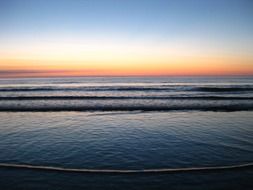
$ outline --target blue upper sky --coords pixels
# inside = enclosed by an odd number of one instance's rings
[[[167,0],[83,0],[3,0],[0,3],[0,42],[7,43],[6,40],[16,40],[23,39],[27,40],[42,39],[71,36],[90,38],[118,38],[130,40],[135,40],[139,39],[153,41],[160,41],[168,43],[173,40],[182,42],[197,41],[215,48],[219,48],[225,51],[241,51],[251,54],[253,51],[253,0],[175,0],[173,1]]]

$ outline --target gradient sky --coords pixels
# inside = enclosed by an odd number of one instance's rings
[[[1,0],[0,5],[0,77],[61,76],[84,76],[97,75],[101,76],[108,75],[126,76],[131,75],[253,75],[253,0],[247,0],[137,0],[45,0]]]

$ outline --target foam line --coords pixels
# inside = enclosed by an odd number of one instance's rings
[[[6,168],[27,169],[38,170],[51,171],[64,172],[85,173],[95,173],[100,174],[104,173],[113,174],[131,174],[152,173],[177,173],[182,172],[213,171],[228,170],[245,169],[253,167],[253,162],[248,163],[233,165],[213,166],[198,167],[180,168],[171,168],[151,169],[138,169],[134,170],[112,169],[95,169],[75,168],[54,167],[52,166],[40,166],[32,165],[20,164],[0,163],[0,167]]]

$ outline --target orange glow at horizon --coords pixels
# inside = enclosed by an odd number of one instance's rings
[[[138,76],[136,75],[145,76],[157,76],[170,75],[174,76],[179,75],[253,75],[252,59],[234,58],[212,58],[206,57],[202,58],[190,57],[183,57],[181,58],[170,58],[142,60],[117,60],[100,62],[96,61],[79,61],[75,60],[71,61],[61,60],[36,60],[4,59],[0,59],[0,73],[1,77],[40,77],[75,76]]]
[[[241,55],[221,54],[213,52],[204,46],[201,48],[197,47],[193,44],[186,46],[185,44],[180,46],[176,43],[172,44],[153,44],[142,42],[133,42],[123,41],[119,42],[105,41],[77,41],[71,42],[56,41],[53,43],[27,43],[25,47],[23,43],[17,44],[9,44],[9,47],[0,49],[0,78],[11,77],[46,77],[69,76],[143,76],[186,75],[253,75],[253,57],[249,55]]]

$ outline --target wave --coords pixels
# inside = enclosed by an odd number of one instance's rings
[[[3,100],[92,100],[118,100],[133,99],[146,100],[144,99],[167,100],[253,100],[253,97],[249,97],[231,96],[4,96],[0,97],[0,101]]]
[[[149,87],[141,86],[92,86],[70,87],[61,87],[57,86],[43,87],[5,87],[0,88],[0,92],[25,92],[46,91],[189,91],[208,92],[251,92],[253,91],[253,87],[251,86],[226,87],[226,86],[211,87],[209,86],[198,87],[192,86],[186,86],[178,85],[180,86],[170,85],[163,85],[159,86],[155,85],[156,86],[147,86]]]
[[[156,173],[171,173],[192,172],[201,172],[215,171],[232,170],[245,169],[252,168],[253,166],[253,162],[249,162],[249,163],[233,165],[213,166],[196,167],[180,168],[170,168],[150,169],[139,169],[131,170],[125,169],[127,170],[119,169],[96,169],[76,168],[68,168],[62,167],[44,166],[33,165],[21,164],[16,164],[0,163],[0,167],[9,168],[22,169],[43,170],[47,171],[64,172],[85,173],[106,174],[104,173],[111,174],[132,174],[151,173],[149,174]]]
[[[0,92],[25,92],[42,91],[166,91],[171,90],[174,88],[162,87],[122,87],[118,87],[110,86],[106,87],[104,86],[92,87],[88,86],[90,87],[62,87],[64,88],[58,87],[43,87],[29,88],[31,87],[25,88],[0,88]]]
[[[0,112],[50,112],[73,111],[78,111],[82,112],[89,111],[195,111],[193,110],[200,111],[221,111],[225,112],[240,111],[253,111],[253,105],[251,104],[242,104],[222,105],[224,104],[218,105],[213,104],[207,105],[203,104],[189,105],[172,105],[174,106],[166,105],[136,105],[132,104],[126,105],[108,105],[104,104],[106,105],[44,105],[24,106],[16,105],[0,106]]]
[[[198,91],[209,92],[236,92],[249,91],[253,91],[253,88],[252,87],[244,86],[240,86],[236,87],[197,87],[192,90]]]

